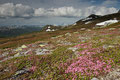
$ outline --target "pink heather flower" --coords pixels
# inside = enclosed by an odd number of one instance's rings
[[[81,56],[79,57],[78,57],[77,61],[73,61],[69,66],[68,64],[66,71],[65,69],[65,73],[70,73],[75,74],[73,73],[78,73],[78,72],[82,74],[80,75],[82,75],[93,76],[91,75],[98,76],[100,74],[109,72],[111,69],[111,65],[110,64],[106,64],[109,62],[105,62],[101,60],[98,59],[100,58],[93,58],[90,56]]]
[[[30,71],[34,72],[36,70],[36,66],[32,66],[30,69]]]

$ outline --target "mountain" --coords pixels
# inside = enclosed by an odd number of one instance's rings
[[[95,27],[97,23],[103,22],[108,20],[112,20],[117,19],[115,20],[120,20],[120,13],[113,13],[115,14],[110,14],[102,16],[93,14],[89,16],[86,18],[80,20],[76,22],[76,25],[72,25],[71,28],[84,28],[82,27],[87,28],[91,28]]]
[[[120,10],[117,12],[120,13]]]
[[[14,25],[12,26],[0,26],[0,38],[5,37],[14,37],[24,34],[33,32],[42,30],[42,27],[31,25],[33,26],[28,25],[30,26],[26,25],[20,26]]]

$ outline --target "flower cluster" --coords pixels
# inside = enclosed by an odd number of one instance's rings
[[[99,74],[106,73],[111,71],[111,60],[105,62],[104,60],[96,58],[92,58],[91,56],[81,56],[79,57],[78,57],[76,61],[75,61],[69,65],[66,66],[68,66],[66,70],[65,69],[65,73],[73,73],[71,74],[80,73],[82,75],[90,76],[95,75],[93,76],[98,76]]]
[[[79,44],[74,46],[74,47],[79,48],[91,48],[92,46],[92,44],[84,43],[83,44]]]
[[[100,53],[100,48],[89,48],[91,49],[87,49],[83,50],[77,54],[85,54],[90,55]]]

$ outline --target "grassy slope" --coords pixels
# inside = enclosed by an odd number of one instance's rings
[[[76,55],[70,50],[66,50],[71,46],[61,46],[63,47],[59,47],[52,53],[54,54],[40,56],[32,55],[25,57],[14,58],[14,59],[7,61],[3,63],[1,63],[2,67],[1,65],[0,70],[4,69],[7,66],[11,66],[11,71],[8,73],[0,74],[1,77],[0,78],[2,80],[7,78],[14,74],[15,74],[16,71],[25,67],[28,67],[32,65],[37,66],[37,70],[34,72],[29,74],[25,74],[21,76],[21,78],[31,79],[35,79],[51,80],[49,79],[56,80],[61,80],[70,79],[70,80],[73,78],[71,74],[65,74],[65,72],[63,68],[59,69],[60,65],[60,63],[64,63],[68,61],[69,60],[76,58]],[[20,36],[22,37],[12,38],[5,44],[7,45],[12,43],[14,43],[16,46],[17,42],[21,42],[21,44],[28,42],[27,43],[33,42],[39,40],[49,40],[48,38],[51,38],[49,37],[54,36],[66,33],[67,32],[75,32],[75,30],[78,30],[79,33],[76,34],[72,33],[72,37],[61,37],[64,38],[62,39],[67,38],[65,39],[71,42],[77,42],[80,40],[76,38],[80,37],[78,36],[89,36],[92,38],[89,40],[85,41],[85,43],[92,43],[94,48],[99,47],[100,47],[106,44],[107,45],[116,45],[116,47],[114,48],[109,48],[105,50],[102,51],[101,54],[96,54],[92,56],[94,57],[98,57],[102,56],[106,58],[102,58],[106,60],[109,58],[111,58],[114,60],[114,64],[115,64],[113,67],[120,65],[120,49],[119,51],[120,38],[117,38],[118,35],[119,37],[119,28],[120,23],[116,23],[111,25],[106,28],[100,29],[95,29],[90,32],[85,31],[81,31],[77,29],[73,30],[74,29],[60,31],[56,32],[48,33],[40,32],[42,33],[35,33],[28,36],[29,35]],[[78,75],[77,80],[81,79],[85,80],[89,80],[92,76],[88,76],[82,77],[84,76],[79,76]],[[112,31],[106,30],[111,27],[115,27],[118,28],[114,31]],[[52,43],[56,43],[56,40],[50,40]],[[108,34],[108,33],[112,33],[113,34]],[[101,42],[100,39],[103,39]],[[11,43],[8,42],[11,41]],[[78,50],[81,51],[81,50],[82,49]],[[28,59],[31,58],[31,60]],[[20,78],[20,77],[18,78],[19,80]],[[104,32],[105,29],[106,31]],[[74,41],[73,40],[74,37]],[[79,43],[81,43],[80,41]],[[17,64],[16,62],[17,60]],[[108,35],[105,35],[106,34]],[[45,35],[47,36],[44,36]]]

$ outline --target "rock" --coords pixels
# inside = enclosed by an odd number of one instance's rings
[[[10,52],[5,52],[1,55],[3,56],[7,56],[9,53]]]
[[[56,39],[56,37],[51,37],[51,39]]]
[[[79,30],[85,30],[87,28],[82,28]]]
[[[107,46],[110,48],[114,48],[116,46],[111,45]]]
[[[103,48],[106,49],[108,48],[108,45],[103,45]]]
[[[97,78],[93,78],[90,80],[100,80]]]
[[[84,40],[88,40],[92,38],[90,37],[86,37],[88,36],[84,37],[79,37],[79,39]]]
[[[79,32],[74,32],[74,34],[79,34]]]
[[[36,52],[36,55],[43,55],[51,52],[49,51],[51,50],[43,49],[38,49],[34,52]]]
[[[60,38],[64,36],[62,35],[60,35],[55,38]]]
[[[115,30],[117,28],[109,28],[109,30]]]
[[[104,77],[100,77],[100,80],[120,80],[120,67],[118,68],[113,69],[113,71],[112,71],[105,76]]]
[[[23,49],[28,47],[26,45],[22,45],[21,48],[23,48]]]
[[[18,53],[13,56],[15,57],[20,57],[21,55],[22,54]]]
[[[46,46],[43,44],[38,45],[41,47],[42,47]]]
[[[9,79],[11,80],[16,78],[26,73],[29,73],[30,72],[29,69],[23,69],[18,71]]]
[[[71,36],[71,33],[66,33],[65,36]]]
[[[110,48],[114,48],[116,46],[112,45],[103,45],[104,50],[105,49]]]
[[[23,48],[19,47],[14,51],[18,51],[16,52],[21,51],[23,50],[21,49]]]
[[[33,50],[30,49],[26,51],[22,54],[26,55]]]
[[[91,29],[87,29],[87,31],[91,31]]]
[[[75,47],[71,47],[67,49],[74,51],[72,52],[74,52],[78,49]]]
[[[6,72],[8,72],[10,70],[7,68],[3,70]]]

